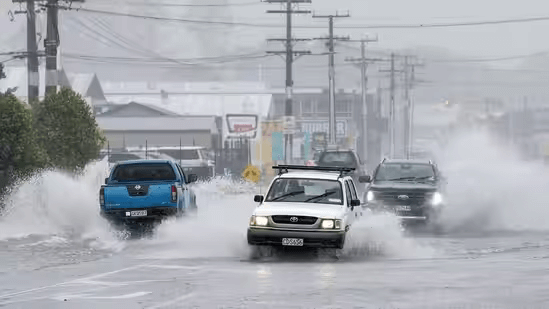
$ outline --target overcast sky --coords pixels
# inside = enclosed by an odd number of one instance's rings
[[[362,25],[407,24],[507,19],[549,16],[549,3],[545,0],[375,0],[313,0],[312,4],[301,7],[309,7],[319,14],[350,11],[351,17],[339,19],[336,25]],[[405,48],[420,46],[442,47],[467,57],[501,57],[530,54],[549,50],[549,42],[546,38],[549,27],[549,21],[538,22],[428,29],[335,29],[337,35],[350,35],[354,38],[359,38],[363,32],[380,38],[378,42],[371,45],[382,49]],[[190,18],[188,14],[201,19],[208,15],[215,20],[229,19],[232,14],[235,21],[255,23],[279,23],[284,26],[283,16],[264,13],[268,9],[277,9],[278,5],[263,3],[257,0],[257,4],[232,6],[216,10],[203,8],[191,11],[187,8],[137,6],[126,3],[142,3],[148,0],[88,0],[84,7],[120,12],[127,10],[150,15]],[[18,5],[11,4],[11,0],[0,0],[0,52],[25,48],[25,15],[17,15],[15,22],[10,22],[8,11],[17,9]],[[252,46],[268,37],[284,36],[284,28],[239,28],[238,33],[234,33],[235,41],[244,46]],[[314,19],[309,16],[299,16],[295,18],[295,24],[306,25],[325,25],[326,29],[295,29],[296,36],[304,37],[321,36],[327,33],[327,19]],[[243,3],[255,2],[252,0],[164,0],[164,3]],[[72,11],[62,13],[70,18],[102,16],[97,14]],[[79,46],[77,41],[65,41],[63,47],[64,51],[71,51]],[[182,27],[176,23],[169,23],[168,27]],[[201,38],[191,38],[190,40],[212,39],[208,36]],[[44,23],[46,14],[41,14],[40,20]],[[159,41],[173,43],[173,38]],[[171,31],[163,31],[168,39]]]

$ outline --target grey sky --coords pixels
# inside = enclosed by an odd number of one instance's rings
[[[543,16],[549,7],[549,2],[541,0],[462,0],[458,1],[442,0],[337,0],[313,0],[312,9],[320,14],[349,10],[352,17],[339,20],[336,24],[397,24],[488,20]],[[513,24],[431,29],[373,29],[366,31],[351,29],[336,29],[337,34],[358,38],[365,32],[380,38],[373,46],[386,49],[420,46],[442,47],[467,57],[495,57],[528,54],[549,50],[549,42],[543,39],[549,28],[549,21],[543,21],[520,24]],[[23,14],[18,16],[15,22],[10,22],[7,14],[8,10],[18,8],[9,0],[0,0],[0,51],[25,48],[24,32],[25,23]],[[283,17],[265,13],[266,9],[278,7],[257,1],[258,5],[230,7],[236,21],[261,23],[285,22]],[[246,29],[236,37],[249,46],[266,38],[285,35],[282,27],[273,29]],[[134,6],[130,8],[135,12],[142,10],[142,14],[169,16],[185,16],[188,9],[168,7],[154,11],[150,7]],[[89,0],[85,6],[116,11],[124,11],[127,7],[120,3],[141,2],[145,0],[133,0],[119,1],[117,5],[107,0]],[[328,29],[297,29],[296,36],[307,37],[324,35]],[[314,20],[309,16],[300,16],[295,18],[297,24],[309,24],[328,25],[326,20]],[[94,14],[73,11],[62,13],[68,16],[78,17],[79,15],[94,16]],[[65,42],[64,50],[69,51],[78,46],[78,42]],[[168,3],[191,3],[191,1],[164,0]],[[224,0],[204,0],[199,3],[218,3]],[[231,2],[252,2],[249,0],[232,0]],[[172,23],[170,27],[181,27]],[[217,16],[211,19],[222,19]],[[46,20],[43,13],[42,21]],[[231,11],[225,10],[226,15]]]

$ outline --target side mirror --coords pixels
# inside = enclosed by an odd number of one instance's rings
[[[354,199],[356,200],[351,200],[351,207],[359,206],[361,205],[361,201],[358,199]]]
[[[188,183],[193,183],[197,181],[198,179],[197,175],[195,174],[189,174],[188,177]]]
[[[254,198],[254,202],[261,203],[263,202],[264,198],[264,196],[262,195],[255,195]]]
[[[109,184],[108,183],[109,178],[105,178],[105,184]]]
[[[360,176],[359,178],[359,182],[362,183],[367,183],[371,182],[371,177],[368,175],[364,176]]]

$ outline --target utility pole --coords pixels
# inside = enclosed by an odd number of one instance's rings
[[[26,14],[27,18],[27,87],[28,85],[27,92],[28,102],[31,103],[38,99],[39,95],[39,73],[38,50],[36,36],[36,21],[35,0],[26,0],[26,11],[16,11],[15,14]],[[13,3],[20,3],[25,2],[22,0],[12,0]]]
[[[415,68],[419,66],[423,66],[423,64],[419,64],[415,62],[410,62],[410,56],[405,56],[404,70],[405,78],[405,95],[406,105],[404,109],[404,116],[406,121],[405,126],[405,145],[406,155],[409,160],[411,154],[413,143],[413,128],[414,106],[412,100],[411,92],[414,87],[416,82],[415,75]]]
[[[395,81],[395,74],[398,72],[403,72],[400,70],[395,70],[395,54],[391,52],[391,66],[390,70],[380,70],[380,72],[390,72],[390,95],[389,118],[390,140],[390,155],[392,159],[395,155],[396,128],[395,101],[395,92],[396,88]]]
[[[266,0],[264,2],[285,4],[285,10],[268,10],[267,13],[286,14],[286,39],[271,39],[271,41],[281,41],[285,42],[285,51],[270,51],[267,53],[278,54],[285,54],[286,66],[286,89],[285,115],[284,122],[287,123],[295,124],[295,118],[293,114],[293,70],[294,55],[297,56],[305,54],[310,54],[310,51],[294,51],[293,47],[294,41],[300,41],[300,39],[292,39],[292,14],[309,14],[312,12],[308,10],[301,10],[293,7],[302,3],[311,3],[311,0]],[[285,151],[285,164],[292,160],[293,156],[293,133],[294,127],[284,133],[285,137],[284,153]]]
[[[45,75],[46,89],[46,95],[56,93],[58,84],[59,84],[58,77],[57,50],[60,44],[58,17],[59,7],[59,2],[67,2],[71,4],[75,2],[83,3],[86,0],[47,0],[46,9],[47,7],[47,36],[45,41],[44,39],[44,44],[46,55],[46,71]],[[60,8],[66,8],[65,6]]]
[[[56,93],[58,82],[57,59],[57,47],[60,45],[58,31],[58,0],[48,0],[47,5],[47,36],[44,43],[46,54],[46,74],[45,78],[46,86],[45,91],[47,95]]]
[[[366,138],[371,135],[367,127],[368,122],[367,117],[373,113],[372,106],[367,103],[367,84],[368,80],[367,73],[367,67],[369,62],[383,61],[383,59],[378,59],[366,58],[366,43],[371,42],[376,42],[379,40],[377,38],[373,39],[364,38],[360,40],[349,40],[355,42],[361,42],[361,58],[346,58],[345,61],[352,62],[360,64],[361,74],[362,107],[362,120],[361,131],[362,139],[363,157],[367,158],[368,149],[368,145],[371,143],[370,138]]]
[[[334,40],[349,40],[349,37],[334,37],[333,29],[334,27],[334,18],[350,17],[349,12],[344,15],[340,15],[337,13],[334,15],[314,15],[313,18],[328,18],[329,22],[329,33],[328,37],[329,57],[329,144],[334,145],[336,144],[336,122],[335,99],[335,60],[334,62],[335,51]]]

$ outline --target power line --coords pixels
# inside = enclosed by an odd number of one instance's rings
[[[352,25],[340,25],[339,28],[352,29],[412,29],[441,28],[454,27],[477,26],[505,24],[538,22],[543,21],[549,21],[549,16],[542,16],[538,17],[530,17],[510,19],[492,20],[461,22],[437,23],[404,24]],[[213,24],[232,26],[252,27],[259,28],[280,28],[285,26],[278,24],[269,24],[242,22],[219,21],[192,19],[176,18],[136,14],[117,12],[86,8],[74,8],[63,6],[58,7],[62,9],[109,15],[147,19],[162,21],[166,21],[188,23]],[[312,29],[320,29],[324,27],[316,25],[294,25],[293,28]]]
[[[254,6],[262,3],[257,1],[249,2],[228,3],[220,4],[200,4],[178,3],[143,3],[127,1],[128,2],[117,2],[117,5],[122,4],[127,4],[135,6],[146,6],[169,7],[225,7],[246,6]],[[103,1],[108,3],[112,4],[112,1]],[[93,2],[103,2],[97,0]]]

